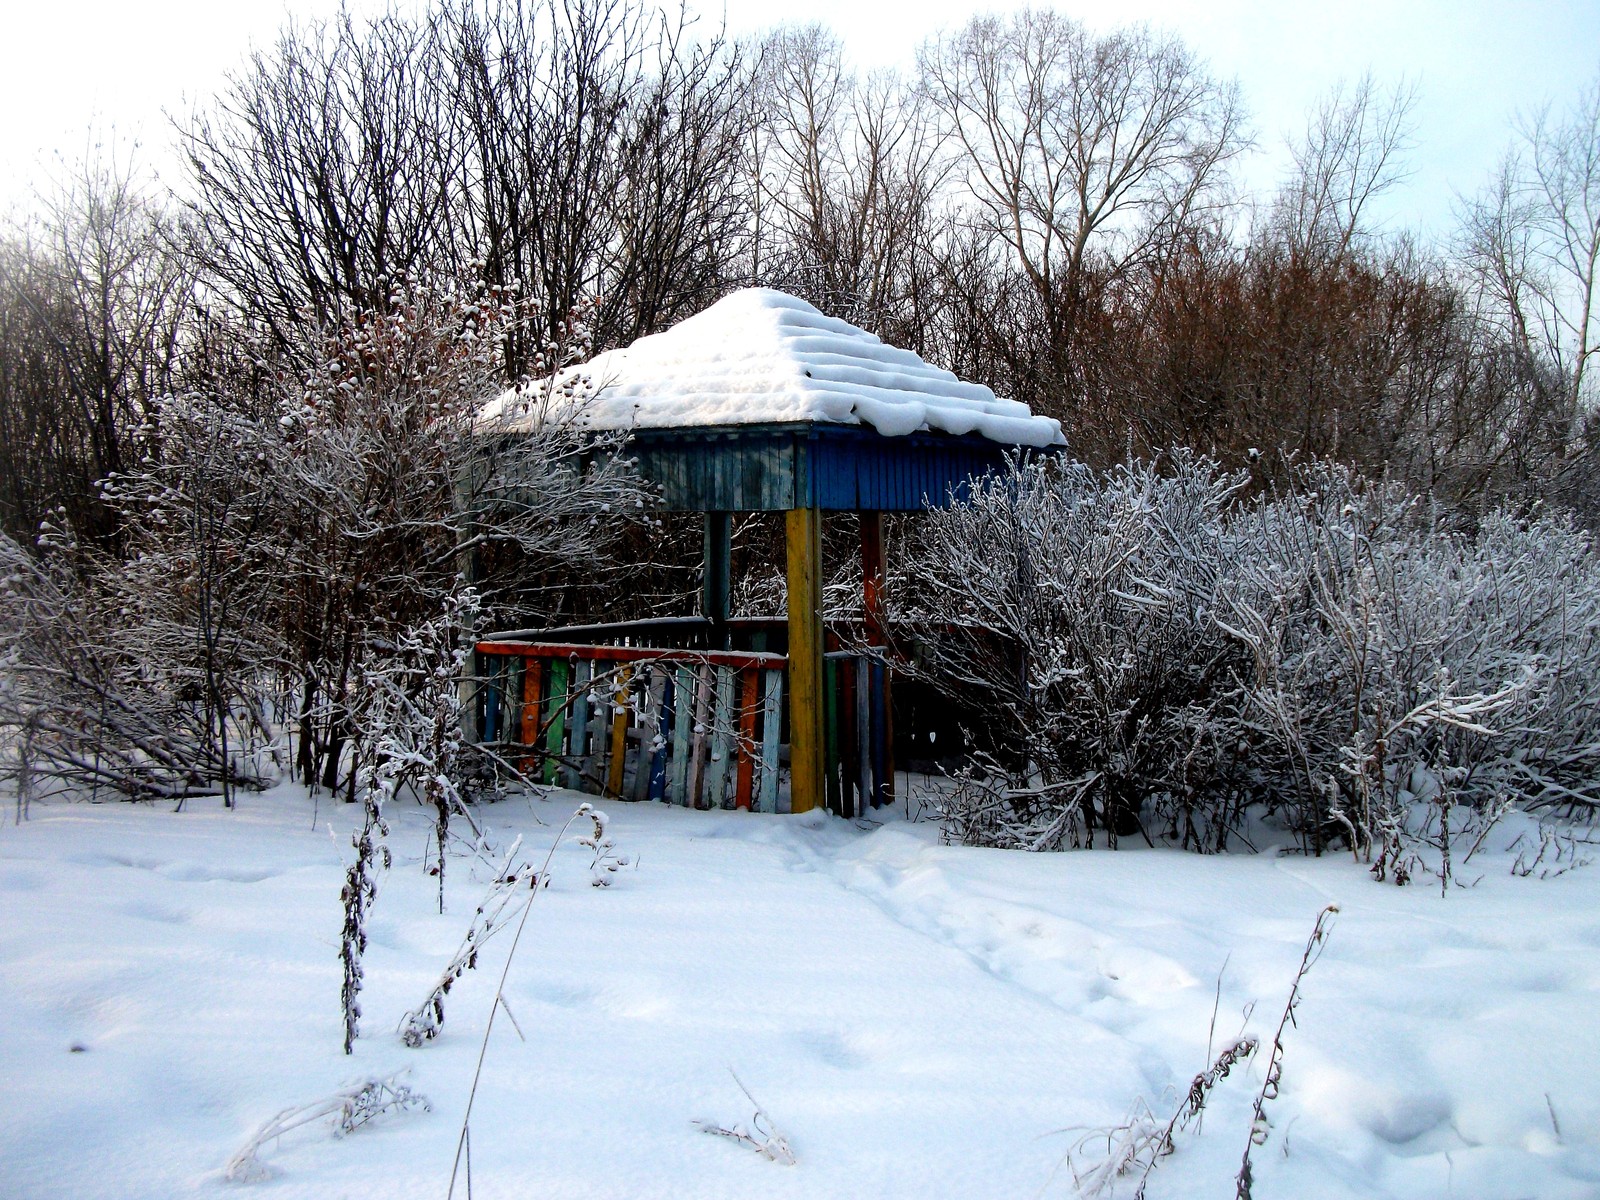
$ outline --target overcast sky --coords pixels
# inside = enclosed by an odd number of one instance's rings
[[[1383,203],[1387,221],[1440,234],[1448,227],[1453,193],[1474,191],[1508,142],[1513,114],[1565,103],[1600,76],[1600,0],[1351,0],[1288,3],[1271,0],[1126,0],[1113,4],[1065,0],[1055,6],[1099,29],[1142,21],[1177,33],[1221,75],[1238,79],[1261,151],[1250,180],[1264,185],[1281,165],[1284,138],[1304,125],[1306,111],[1329,87],[1369,70],[1386,85],[1409,79],[1419,91],[1411,179]],[[53,166],[54,156],[81,157],[92,120],[142,142],[145,163],[163,171],[171,161],[165,112],[181,113],[216,90],[224,72],[239,63],[251,42],[269,42],[287,13],[326,14],[338,0],[151,0],[143,4],[94,0],[13,0],[0,24],[0,201],[13,201]],[[917,46],[930,35],[958,25],[975,12],[1018,7],[958,0],[726,0],[729,31],[742,35],[782,22],[819,20],[837,30],[857,65],[911,68]],[[719,22],[723,10],[707,2],[696,8],[705,18]],[[371,11],[382,0],[352,0],[356,11]]]

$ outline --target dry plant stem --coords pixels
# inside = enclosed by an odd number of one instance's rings
[[[1063,1161],[1071,1161],[1083,1148],[1105,1138],[1106,1153],[1080,1173],[1075,1162],[1072,1167],[1075,1184],[1080,1196],[1091,1198],[1111,1193],[1117,1179],[1138,1171],[1133,1200],[1143,1200],[1148,1180],[1156,1165],[1175,1150],[1174,1134],[1187,1129],[1202,1116],[1211,1091],[1242,1061],[1252,1056],[1259,1044],[1255,1037],[1242,1037],[1229,1044],[1206,1069],[1194,1077],[1180,1105],[1163,1127],[1143,1099],[1137,1100],[1124,1124],[1108,1129],[1090,1131],[1071,1148]],[[1037,1195],[1043,1196],[1050,1186],[1049,1180]]]
[[[1325,947],[1331,916],[1340,912],[1338,905],[1328,905],[1319,912],[1313,931],[1307,943],[1278,1026],[1273,1036],[1264,1081],[1253,1105],[1250,1135],[1236,1180],[1236,1200],[1251,1200],[1252,1177],[1251,1150],[1266,1141],[1269,1129],[1264,1110],[1267,1102],[1277,1097],[1281,1075],[1282,1039],[1285,1028],[1294,1021],[1294,1014],[1300,999],[1300,984]]]
[[[1182,1103],[1160,1135],[1135,1189],[1134,1200],[1144,1200],[1146,1186],[1149,1176],[1160,1159],[1174,1151],[1173,1134],[1187,1128],[1191,1121],[1202,1117],[1209,1092],[1230,1073],[1234,1066],[1253,1055],[1259,1044],[1255,1037],[1243,1037],[1224,1050],[1207,1070],[1195,1076]]]
[[[495,1018],[502,1005],[503,989],[533,902],[543,888],[554,853],[573,822],[592,811],[592,805],[583,802],[569,817],[558,832],[537,875],[539,883],[533,890],[520,918],[500,976],[482,1040],[453,1164],[446,1200],[453,1200],[454,1190],[468,1141],[470,1118]]]
[[[519,867],[512,866],[523,841],[519,835],[496,868],[494,881],[479,905],[460,946],[422,1003],[402,1017],[397,1030],[406,1045],[415,1049],[439,1034],[443,1021],[443,1000],[457,979],[476,966],[478,954],[493,936],[500,931],[515,913],[506,913],[523,883],[530,880],[531,872],[527,863]],[[532,888],[537,889],[539,880],[532,877]]]
[[[778,1131],[771,1117],[730,1067],[730,1074],[754,1109],[749,1130],[736,1126],[730,1129],[714,1122],[701,1120],[694,1122],[702,1132],[730,1139],[747,1146],[769,1160],[793,1166],[797,1160],[786,1138]]]
[[[417,1106],[430,1110],[428,1100],[399,1081],[407,1072],[401,1071],[385,1077],[367,1079],[357,1085],[343,1089],[320,1101],[284,1109],[262,1125],[224,1167],[224,1177],[231,1181],[248,1181],[264,1178],[269,1170],[259,1159],[259,1152],[264,1145],[296,1129],[325,1117],[335,1116],[335,1131],[339,1136],[350,1132],[383,1112]]]

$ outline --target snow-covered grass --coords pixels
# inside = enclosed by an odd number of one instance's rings
[[[1069,1148],[1087,1165],[1142,1098],[1164,1123],[1196,1074],[1242,1030],[1263,1038],[1261,1051],[1213,1088],[1204,1116],[1150,1176],[1150,1197],[1231,1197],[1270,1040],[1317,912],[1334,901],[1342,908],[1285,1037],[1282,1094],[1265,1104],[1272,1134],[1253,1154],[1255,1197],[1596,1197],[1600,1188],[1600,864],[1543,881],[1514,877],[1500,848],[1472,860],[1473,888],[1379,886],[1346,858],[1210,857],[1146,850],[1039,855],[940,846],[933,827],[609,805],[611,836],[632,864],[607,889],[590,886],[590,849],[564,844],[536,903],[506,986],[511,1021],[497,1020],[472,1120],[473,1197],[1024,1197],[1073,1195]],[[428,865],[426,810],[391,805],[396,867],[384,878],[370,928],[362,1035],[351,1058],[341,1053],[338,893],[354,809],[321,803],[284,788],[244,800],[238,811],[53,803],[0,832],[0,990],[7,1014],[0,1038],[0,1197],[162,1198],[257,1192],[270,1197],[443,1197],[490,1000],[510,938],[494,941],[449,995],[441,1037],[411,1051],[393,1026],[424,997],[459,944],[491,869],[453,861],[443,916]],[[408,1067],[404,1081],[433,1105],[382,1115],[339,1140],[319,1123],[261,1149],[270,1180],[224,1185],[223,1166],[273,1114]],[[484,811],[496,842],[539,855],[579,798],[558,792],[547,801],[512,800]],[[790,1167],[695,1126],[748,1127],[753,1110],[731,1067],[798,1158]]]

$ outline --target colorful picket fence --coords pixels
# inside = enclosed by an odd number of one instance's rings
[[[737,808],[774,813],[787,810],[785,655],[774,653],[497,640],[479,643],[479,732],[483,742],[511,748],[520,768],[541,782],[624,799],[662,801],[697,808]],[[848,817],[893,799],[891,704],[887,701],[888,673],[882,661],[855,653],[835,652],[824,656],[827,807]]]

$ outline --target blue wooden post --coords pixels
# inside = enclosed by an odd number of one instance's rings
[[[591,703],[588,689],[593,666],[588,660],[578,659],[574,666],[572,687],[574,695],[571,711],[570,736],[571,757],[575,761],[566,768],[563,777],[564,786],[576,790],[582,786],[583,774],[588,765],[588,728]]]
[[[758,811],[776,813],[778,809],[778,790],[779,756],[783,670],[770,670],[765,672],[765,688],[762,719],[762,747],[759,789]]]

